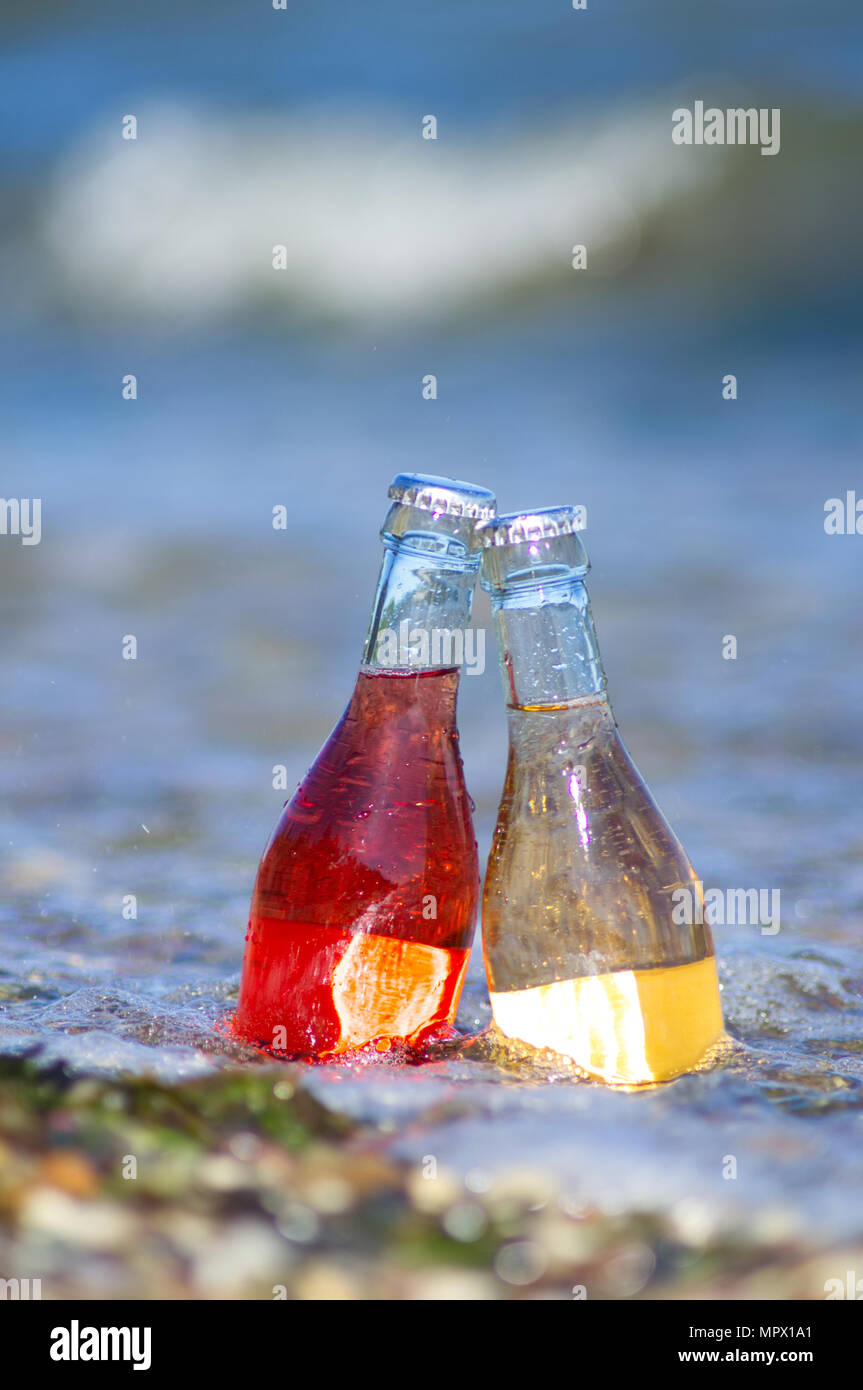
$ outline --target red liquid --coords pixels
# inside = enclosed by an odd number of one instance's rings
[[[285,810],[261,862],[254,891],[235,1031],[245,1038],[293,1055],[335,1055],[372,1043],[382,1051],[401,1041],[415,1047],[453,1022],[475,924],[479,887],[478,861],[455,724],[457,669],[429,672],[360,674],[349,707]]]

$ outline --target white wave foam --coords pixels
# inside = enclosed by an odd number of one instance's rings
[[[165,106],[138,113],[138,141],[122,140],[119,126],[92,136],[64,163],[51,196],[44,234],[68,294],[92,306],[168,319],[218,319],[251,303],[363,320],[451,313],[475,299],[555,276],[571,276],[572,245],[587,245],[589,270],[611,273],[630,263],[639,250],[642,221],[675,196],[693,192],[719,175],[722,160],[700,160],[671,142],[668,110],[633,110],[591,130],[579,123],[527,134],[491,133],[456,142],[444,126],[437,141],[423,141],[419,123],[409,137],[392,116],[299,114],[240,118]],[[273,246],[287,247],[287,269],[273,269]]]

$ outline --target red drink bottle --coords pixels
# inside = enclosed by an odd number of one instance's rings
[[[458,744],[456,702],[460,664],[476,662],[476,634],[467,631],[479,558],[476,523],[494,515],[494,495],[469,484],[418,475],[398,475],[388,493],[392,504],[383,526],[384,556],[361,667],[349,706],[282,815],[262,858],[253,895],[235,1030],[243,1038],[288,1055],[330,1057],[371,1045],[380,1052],[401,1044],[414,1049],[447,1030],[455,1015],[474,930],[479,890],[477,851]]]

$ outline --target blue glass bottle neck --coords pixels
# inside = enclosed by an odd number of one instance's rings
[[[494,593],[492,599],[506,703],[512,708],[554,707],[587,697],[605,697],[606,681],[596,637],[588,592],[582,578],[565,578],[534,584],[521,583]]]
[[[446,536],[422,538],[420,544],[412,537],[396,537],[384,534],[385,549],[364,648],[362,669],[369,671],[434,670],[461,666],[464,656],[464,631],[470,620],[479,557]]]

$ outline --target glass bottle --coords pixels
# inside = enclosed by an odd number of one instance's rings
[[[657,807],[622,742],[609,701],[585,583],[589,562],[578,534],[577,510],[558,506],[535,514],[503,516],[482,525],[481,584],[491,595],[508,711],[509,743],[508,766],[484,888],[483,942],[495,1027],[507,1039],[567,1056],[583,1071],[611,1083],[634,1085],[666,1080],[695,1067],[723,1031],[713,942],[704,918],[700,884],[683,849]]]
[[[467,483],[407,473],[396,478],[389,491],[391,506],[381,530],[384,555],[357,683],[348,707],[282,815],[263,856],[254,889],[234,1032],[242,1037],[289,1055],[328,1057],[367,1047],[386,1052],[399,1043],[417,1049],[437,1033],[445,1034],[454,1017],[468,961],[480,897],[477,850],[458,743],[455,705],[462,662],[480,554],[476,522],[494,515],[494,494]]]

